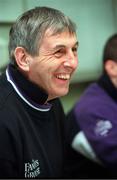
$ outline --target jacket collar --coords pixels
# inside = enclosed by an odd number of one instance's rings
[[[6,71],[7,80],[10,82],[15,90],[24,101],[29,105],[38,110],[42,110],[45,111],[50,110],[51,106],[49,103],[45,104],[45,101],[46,103],[48,97],[47,93],[40,88],[35,84],[28,80],[18,69],[13,66],[14,65],[9,64],[9,65]]]

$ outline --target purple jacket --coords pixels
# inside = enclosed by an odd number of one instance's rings
[[[117,169],[117,102],[113,100],[113,98],[97,83],[92,83],[88,88],[81,97],[79,101],[76,104],[73,110],[74,115],[79,127],[84,134],[88,142],[96,156],[99,161],[105,166],[113,169]]]

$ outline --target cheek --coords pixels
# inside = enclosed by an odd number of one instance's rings
[[[79,63],[78,62],[78,58],[76,58],[75,61],[74,65],[75,69],[77,68]]]
[[[79,63],[78,59],[77,57],[76,64],[76,69],[78,67]]]
[[[41,61],[36,61],[32,63],[30,67],[30,71],[34,73],[35,74],[41,74],[45,71],[46,67],[45,63]]]
[[[60,60],[55,58],[56,57],[51,56],[45,57],[44,55],[44,57],[36,59],[34,59],[32,63],[30,65],[30,75],[35,77],[37,80],[37,78],[46,79],[44,80],[49,79],[47,80],[51,79],[51,76],[52,78],[54,72],[57,70],[61,63],[61,61]]]

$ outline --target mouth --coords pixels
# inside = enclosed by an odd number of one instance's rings
[[[70,80],[70,74],[57,74],[56,77],[57,79],[64,80]]]

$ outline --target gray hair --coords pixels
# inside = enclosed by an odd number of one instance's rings
[[[56,9],[47,7],[36,7],[36,8],[29,10],[21,15],[16,21],[11,28],[9,34],[9,55],[11,60],[14,61],[15,61],[14,52],[15,48],[19,46],[25,48],[25,49],[30,55],[35,56],[39,55],[39,48],[45,33],[48,29],[51,29],[52,31],[52,35],[55,35],[62,32],[67,31],[72,34],[76,34],[76,26],[74,22],[67,16],[65,15],[60,11]]]

